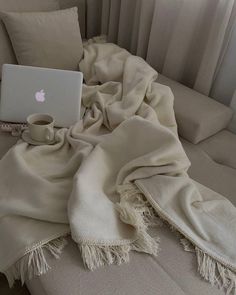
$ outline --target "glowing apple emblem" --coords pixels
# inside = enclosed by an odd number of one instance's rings
[[[40,102],[44,102],[45,100],[45,94],[44,89],[41,90],[35,93],[35,97],[36,101]]]

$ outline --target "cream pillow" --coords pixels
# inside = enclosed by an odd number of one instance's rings
[[[1,14],[2,19],[5,25],[14,49],[18,63],[22,65],[36,66],[69,70],[77,70],[79,61],[81,60],[83,53],[83,48],[79,25],[77,8],[74,8],[49,12],[29,12],[25,13],[5,12]]]
[[[2,11],[6,12],[10,11],[15,12],[24,12],[47,11],[54,11],[60,8],[58,0],[0,0],[0,12]],[[1,78],[2,65],[6,63],[11,64],[15,64],[17,63],[15,55],[9,37],[7,33],[4,25],[1,19],[1,13],[0,15],[0,80]]]

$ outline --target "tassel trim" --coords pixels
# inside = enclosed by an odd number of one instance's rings
[[[132,250],[157,256],[159,249],[159,238],[150,236],[147,231],[149,227],[162,225],[162,221],[157,216],[153,208],[145,198],[138,188],[134,185],[127,185],[119,190],[120,196],[120,203],[116,204],[116,208],[120,215],[120,218],[123,222],[132,226],[136,229],[136,239],[125,245],[90,245],[87,243],[81,243],[79,246],[84,264],[92,271],[101,266],[113,264],[120,265],[120,264],[129,262],[129,252]]]
[[[195,248],[191,242],[185,238],[180,238],[180,245],[181,243],[185,251],[190,252],[195,252]],[[181,237],[181,234],[180,235]]]
[[[226,295],[236,295],[236,274],[227,267],[213,258],[209,255],[196,246],[190,241],[181,233],[168,221],[162,217],[162,222],[167,225],[172,232],[180,239],[180,243],[185,251],[195,253],[197,260],[198,267],[198,271],[201,277],[212,285],[224,290]]]
[[[201,277],[212,285],[224,290],[226,295],[236,295],[236,276],[235,272],[234,272],[224,265],[216,260],[196,246],[190,241],[180,232],[178,230],[174,225],[170,223],[171,221],[166,219],[162,214],[160,218],[164,224],[168,226],[171,231],[178,237],[182,246],[185,251],[195,253],[197,260],[198,267],[198,271]]]
[[[84,263],[91,270],[93,270],[100,266],[107,264],[120,264],[129,261],[129,252],[132,250],[143,252],[156,256],[159,251],[159,239],[151,237],[148,233],[148,227],[153,226],[167,224],[172,231],[180,238],[180,242],[183,246],[184,250],[190,252],[195,252],[197,259],[198,267],[198,271],[202,278],[221,289],[225,289],[226,295],[232,294],[236,295],[236,274],[227,267],[201,250],[190,241],[184,237],[182,233],[161,214],[161,217],[158,216],[159,212],[154,209],[145,197],[135,185],[127,185],[121,187],[119,191],[120,195],[120,203],[118,203],[116,207],[120,214],[120,217],[123,222],[132,226],[136,229],[137,235],[137,239],[129,244],[127,245],[110,246],[82,245],[80,247]]]
[[[207,254],[205,253],[200,249],[196,247],[195,246],[196,257],[197,255],[198,270],[199,274],[207,281],[221,289],[225,289],[226,295],[232,294],[236,295],[236,274],[234,273],[226,267],[212,258]]]
[[[45,255],[45,250],[49,252],[54,258],[58,259],[61,254],[63,249],[67,243],[65,237],[60,237],[40,246],[26,254],[13,265],[7,269],[4,273],[7,278],[10,288],[14,285],[15,280],[21,280],[22,286],[26,280],[26,279],[30,279],[35,276],[39,276],[46,273],[50,268],[47,262]]]
[[[115,264],[120,265],[120,264],[129,262],[129,257],[130,245],[108,246],[93,245],[81,244],[83,245],[79,245],[79,246],[84,264],[92,271],[101,266]]]
[[[185,251],[195,252],[197,257],[198,271],[202,278],[221,289],[225,289],[226,295],[232,294],[236,295],[236,274],[225,266],[194,245],[187,239],[171,224],[166,220],[157,216],[156,212],[140,191],[135,185],[127,185],[121,187],[119,191],[120,195],[120,203],[116,204],[116,208],[120,214],[120,217],[123,222],[132,226],[136,229],[136,239],[128,244],[122,245],[92,245],[81,243],[79,246],[84,264],[91,270],[106,265],[114,264],[118,265],[129,262],[129,252],[132,250],[140,252],[144,252],[152,255],[157,256],[159,249],[159,238],[148,235],[148,228],[154,226],[160,226],[166,222],[172,230],[177,233],[180,238],[180,242],[183,246]],[[65,238],[61,237],[38,247],[25,255],[12,266],[4,272],[8,280],[10,287],[12,287],[15,280],[20,279],[23,285],[27,278],[30,279],[34,276],[38,276],[46,273],[50,268],[45,257],[45,249],[58,260],[63,249],[67,242]]]

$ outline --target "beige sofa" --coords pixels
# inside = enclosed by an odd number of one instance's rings
[[[90,272],[84,268],[79,251],[75,243],[69,239],[69,244],[65,249],[60,260],[57,260],[47,257],[52,268],[47,274],[27,282],[27,286],[32,295],[135,295],[145,294],[150,295],[197,295],[201,294],[208,295],[219,295],[224,293],[212,287],[198,276],[195,254],[184,252],[176,236],[164,226],[158,230],[161,238],[161,246],[162,250],[157,258],[142,254],[131,253],[131,263],[125,265],[104,267],[98,271]],[[175,110],[180,138],[186,152],[192,164],[189,173],[192,178],[225,196],[236,205],[236,135],[226,129],[230,121],[232,114],[231,110],[225,106],[180,84],[160,75],[158,81],[171,87],[175,97]],[[78,5],[79,9],[79,18],[82,35],[85,36],[86,9],[85,0],[58,0],[63,8]],[[0,133],[0,158],[7,152],[10,147],[16,143],[17,139],[5,133]]]
[[[84,267],[76,244],[70,240],[60,260],[56,260],[48,257],[52,269],[47,274],[27,282],[27,286],[32,295],[109,295],[113,294],[122,295],[144,294],[151,295],[157,294],[166,295],[181,295],[185,294],[192,295],[206,294],[216,295],[225,293],[211,286],[200,278],[196,270],[196,260],[195,255],[183,251],[176,236],[165,226],[158,230],[161,237],[161,246],[162,250],[157,258],[142,254],[131,254],[131,263],[121,266],[109,266],[93,272],[87,271]],[[175,109],[181,142],[192,164],[189,173],[192,178],[227,197],[236,205],[236,135],[226,129],[232,115],[231,109],[180,84],[160,75],[158,81],[171,87],[175,97]],[[0,153],[1,157],[18,139],[6,134],[0,133]]]

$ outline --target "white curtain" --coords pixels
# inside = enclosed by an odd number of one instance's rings
[[[214,84],[215,79],[226,49],[235,17],[236,5],[234,0],[87,0],[87,36],[91,37],[100,33],[107,34],[109,40],[116,43],[147,60],[157,71],[202,93],[209,95]]]
[[[229,126],[229,128],[232,132],[236,133],[236,91],[235,91],[230,105],[234,112],[234,115],[231,122]]]

